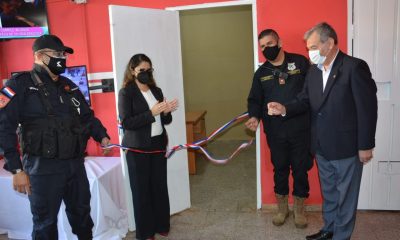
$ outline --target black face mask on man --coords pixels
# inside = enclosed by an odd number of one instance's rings
[[[59,58],[53,57],[46,55],[49,57],[49,61],[48,64],[45,64],[53,74],[58,75],[59,75],[65,72],[66,66],[66,58]]]
[[[278,45],[276,45],[272,47],[265,47],[263,51],[263,54],[266,59],[270,61],[274,61],[277,57],[281,49]]]
[[[137,78],[140,83],[145,84],[149,84],[151,81],[151,73],[146,71],[144,71],[139,73],[138,72]]]

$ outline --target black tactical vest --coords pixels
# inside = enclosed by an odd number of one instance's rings
[[[31,71],[31,77],[35,85],[38,89],[42,104],[45,106],[47,113],[47,117],[27,121],[21,124],[20,134],[21,146],[23,153],[36,156],[53,159],[71,159],[83,157],[85,151],[88,137],[87,129],[83,127],[80,122],[79,115],[72,113],[70,118],[66,118],[56,117],[53,110],[52,106],[47,97],[48,93],[43,83],[35,72]],[[72,109],[73,108],[72,97],[70,100]]]

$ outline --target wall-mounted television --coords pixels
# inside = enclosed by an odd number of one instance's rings
[[[91,102],[89,88],[87,73],[85,64],[81,66],[75,66],[67,67],[64,73],[60,75],[68,78],[74,82],[79,88],[88,104],[91,105]]]
[[[45,0],[0,0],[0,39],[30,38],[36,38],[41,36],[45,34],[49,34],[48,25],[46,6]]]

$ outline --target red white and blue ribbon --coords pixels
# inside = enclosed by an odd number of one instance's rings
[[[164,150],[146,151],[138,149],[130,148],[122,146],[118,144],[110,144],[102,149],[108,149],[116,147],[129,151],[140,153],[151,154],[162,153],[166,153],[166,158],[170,158],[175,152],[183,149],[187,149],[200,150],[207,158],[207,159],[216,164],[225,164],[228,162],[242,150],[248,147],[253,143],[253,139],[243,143],[238,147],[236,149],[228,158],[221,159],[217,159],[211,156],[202,146],[211,140],[219,134],[234,124],[242,121],[248,117],[248,113],[246,112],[234,118],[219,128],[214,131],[207,137],[203,139],[196,141],[192,143],[188,143],[175,146],[168,150],[169,151]]]
[[[187,149],[200,150],[207,158],[207,159],[216,164],[225,164],[229,161],[243,149],[248,147],[252,144],[253,140],[254,139],[252,139],[247,142],[242,143],[228,158],[220,159],[213,158],[201,145],[203,145],[228,128],[235,123],[238,122],[242,121],[248,117],[248,113],[246,112],[234,118],[219,128],[213,131],[209,136],[205,138],[192,143],[189,143],[181,145],[177,145],[173,147],[169,150],[167,151],[166,156],[168,158],[172,156],[175,152],[183,149]]]
[[[165,153],[168,151],[164,150],[155,150],[149,151],[137,149],[133,148],[125,147],[121,145],[117,144],[110,144],[106,146],[102,146],[102,149],[107,149],[116,148],[114,147],[119,148],[123,150],[130,151],[138,153],[149,154]]]

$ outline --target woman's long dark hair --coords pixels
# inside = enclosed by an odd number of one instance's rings
[[[123,84],[123,88],[127,87],[130,84],[135,84],[136,86],[136,81],[135,83],[136,78],[132,73],[136,67],[142,63],[143,62],[147,62],[151,65],[149,66],[152,67],[152,63],[149,57],[148,57],[144,54],[136,54],[131,57],[131,58],[128,64],[127,65],[124,75]],[[150,81],[147,85],[150,87],[156,87],[156,84],[152,73],[148,73],[150,74]]]

